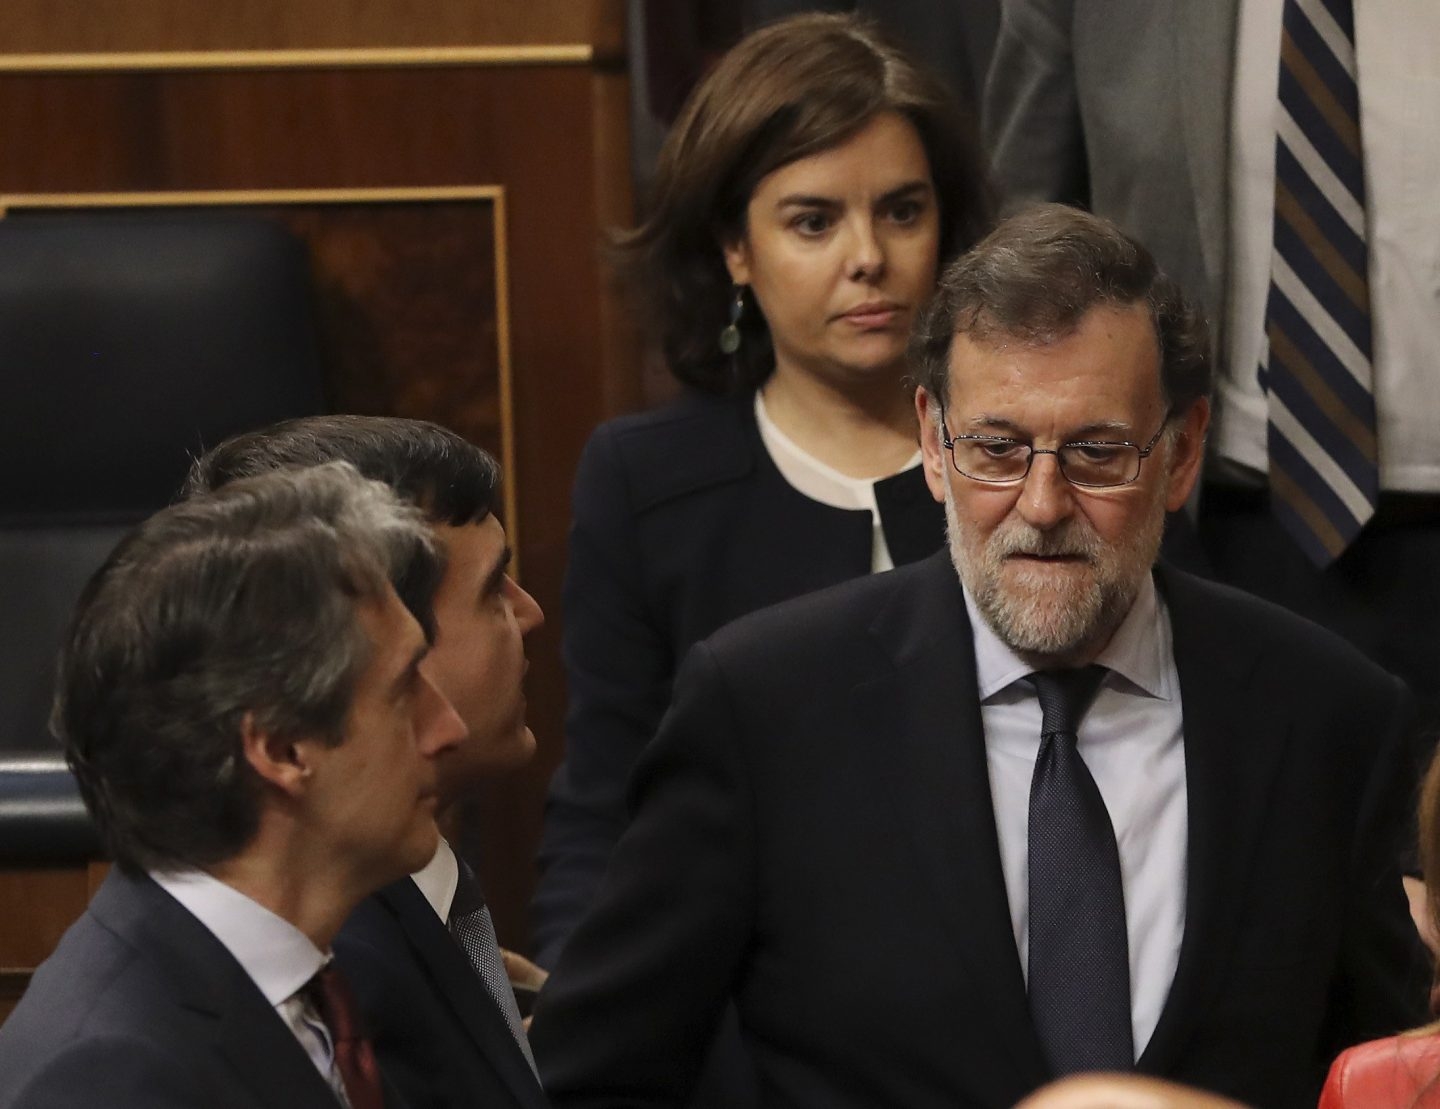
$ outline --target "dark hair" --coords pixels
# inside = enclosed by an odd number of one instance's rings
[[[418,506],[432,523],[459,526],[484,520],[491,514],[500,477],[500,466],[489,453],[440,425],[413,419],[342,414],[298,418],[234,436],[194,461],[185,485],[185,495],[213,491],[235,480],[277,470],[313,466],[334,461],[346,461],[367,478],[383,483],[404,499]],[[404,567],[393,584],[402,600],[420,622],[428,639],[434,639],[433,586],[422,566],[417,574]]]
[[[1440,922],[1440,750],[1436,750],[1423,777],[1418,804],[1418,852],[1422,878],[1426,888],[1426,907],[1432,922]]]
[[[956,333],[982,343],[1005,339],[1043,345],[1070,335],[1093,306],[1148,305],[1160,350],[1160,388],[1168,409],[1178,416],[1212,389],[1209,333],[1204,319],[1143,246],[1110,221],[1062,204],[1042,204],[1023,210],[1003,222],[968,253],[944,269],[935,295],[918,321],[911,342],[911,362],[918,384],[942,402],[947,398],[951,346]]]
[[[992,197],[971,120],[962,113],[940,81],[923,70],[867,22],[846,14],[805,14],[754,31],[726,54],[690,96],[660,151],[649,214],[636,230],[615,236],[615,259],[639,298],[646,318],[657,328],[671,371],[683,382],[714,394],[758,388],[774,368],[766,321],[752,306],[740,319],[743,341],[735,356],[722,354],[717,341],[733,297],[721,245],[743,235],[747,205],[760,180],[780,167],[845,142],[881,112],[898,112],[916,128],[927,156],[940,215],[940,257],[943,264],[975,241],[991,223]]]
[[[417,510],[342,462],[300,471],[245,479],[164,509],[130,532],[85,586],[61,656],[52,727],[111,855],[128,870],[212,865],[236,855],[254,837],[259,817],[259,780],[241,750],[244,721],[281,738],[305,736],[339,744],[358,676],[369,659],[369,641],[356,613],[357,602],[381,596],[399,567],[435,566],[429,530]]]

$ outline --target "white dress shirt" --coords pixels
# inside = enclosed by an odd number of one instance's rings
[[[449,843],[441,836],[434,854],[425,867],[410,876],[442,922],[448,922],[451,908],[458,885],[459,868],[457,859]]]
[[[1381,486],[1388,491],[1440,492],[1440,453],[1434,430],[1440,423],[1440,375],[1435,365],[1440,346],[1440,220],[1435,217],[1440,190],[1440,147],[1434,124],[1440,114],[1440,5],[1433,0],[1364,0],[1354,5],[1361,134],[1366,188],[1366,220],[1373,337],[1372,357],[1378,423]],[[1218,383],[1215,446],[1222,457],[1263,473],[1267,469],[1266,400],[1259,387],[1257,369],[1265,353],[1264,318],[1272,262],[1278,74],[1283,0],[1240,0],[1230,133],[1230,243],[1226,316],[1228,362]]]
[[[150,877],[203,924],[228,950],[290,1030],[344,1106],[348,1104],[342,1082],[334,1066],[334,1052],[329,1033],[312,1004],[298,993],[330,959],[293,925],[249,897],[203,871],[187,869],[173,872],[150,872]]]
[[[1173,979],[1184,929],[1188,822],[1181,703],[1168,614],[1148,575],[1131,610],[1096,662],[1110,670],[1078,730],[1078,749],[1109,811],[1119,850],[1129,952],[1133,1041],[1138,1056],[1153,1033]],[[1030,786],[1041,738],[1042,714],[1033,685],[1023,679],[1033,671],[988,627],[967,591],[965,599],[972,625],[989,777],[1006,888],[1020,964],[1028,975],[1028,830]]]
[[[854,478],[843,474],[803,450],[779,429],[767,415],[761,392],[756,390],[754,410],[763,445],[784,479],[800,493],[822,504],[841,509],[870,511],[872,520],[872,573],[895,568],[885,537],[874,488],[875,479]],[[919,449],[898,473],[920,465]]]

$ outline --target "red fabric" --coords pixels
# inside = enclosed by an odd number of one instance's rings
[[[1319,1109],[1440,1109],[1440,1034],[1421,1033],[1368,1042],[1345,1051],[1335,1061],[1321,1094]]]
[[[382,1082],[372,1046],[361,1027],[354,998],[338,967],[332,962],[315,975],[310,984],[313,999],[320,1016],[330,1031],[334,1043],[335,1065],[343,1082],[351,1109],[385,1109]]]

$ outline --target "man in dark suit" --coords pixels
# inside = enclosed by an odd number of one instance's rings
[[[428,649],[421,627],[398,598],[390,580],[435,581],[435,554],[423,520],[386,489],[339,465],[257,479],[165,509],[125,538],[86,587],[62,656],[54,723],[89,809],[116,864],[87,910],[41,967],[0,1033],[0,1106],[294,1107],[373,1109],[391,1103],[328,948],[340,925],[364,896],[424,862],[435,850],[436,755],[463,735],[461,720],[419,666]]]
[[[1265,603],[1154,564],[1166,510],[1182,504],[1196,478],[1208,417],[1209,364],[1204,326],[1143,249],[1105,221],[1053,205],[1010,220],[947,271],[914,343],[926,480],[947,509],[951,549],[917,565],[851,583],[742,619],[695,648],[677,682],[674,705],[632,783],[633,816],[595,908],[572,938],[538,1004],[532,1041],[551,1100],[562,1106],[682,1103],[717,1014],[733,998],[767,1105],[1006,1107],[1053,1076],[1093,1069],[1140,1070],[1268,1106],[1312,1106],[1328,1061],[1342,1045],[1424,1019],[1425,965],[1406,915],[1396,864],[1407,795],[1409,701],[1400,684],[1332,635]]]
[[[525,637],[544,619],[536,602],[506,573],[511,555],[503,528],[491,512],[500,472],[494,458],[459,436],[431,423],[397,418],[338,415],[298,419],[232,438],[204,455],[193,468],[188,487],[205,492],[246,476],[343,460],[422,509],[441,558],[443,572],[433,597],[421,596],[414,607],[434,640],[422,668],[460,713],[468,735],[437,761],[440,814],[461,801],[486,777],[524,764],[534,752],[534,739],[524,720]],[[538,1108],[545,1105],[506,970],[477,881],[443,837],[426,865],[375,893],[356,910],[335,940],[335,953],[359,1000],[382,1068],[412,1109],[477,1104]]]

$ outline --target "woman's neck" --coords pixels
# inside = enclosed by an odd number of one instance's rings
[[[863,389],[842,389],[808,374],[786,370],[779,365],[761,389],[767,416],[781,432],[806,453],[848,477],[879,478],[896,473],[909,462],[918,447],[913,402],[899,375],[887,376]]]

